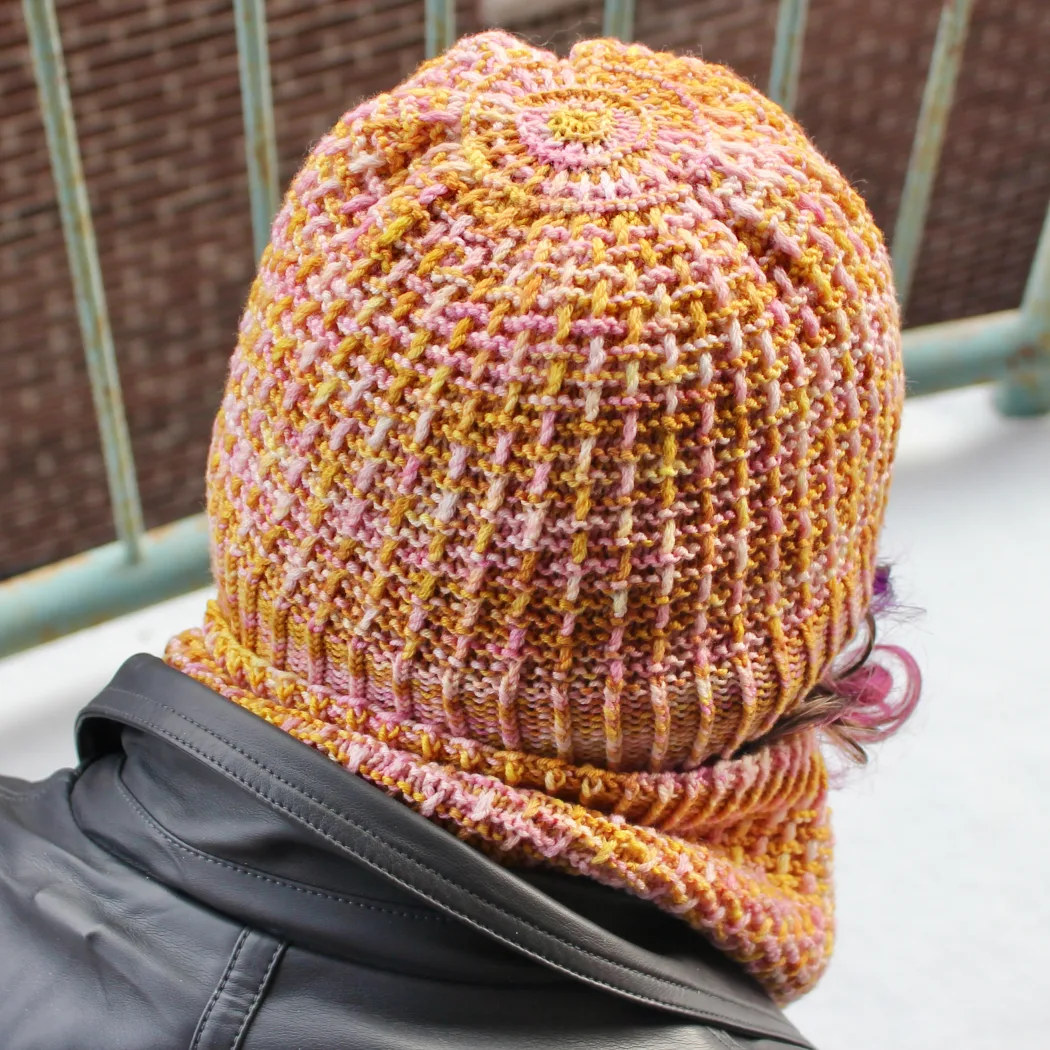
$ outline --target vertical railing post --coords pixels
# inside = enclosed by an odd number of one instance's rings
[[[279,205],[277,155],[265,9],[265,0],[234,0],[234,12],[242,103],[254,249],[258,260],[269,242],[271,225]]]
[[[455,42],[455,0],[425,0],[424,19],[425,56],[429,59],[441,54]]]
[[[99,260],[78,142],[56,14],[53,0],[24,0],[23,7],[59,206],[89,378],[101,440],[116,533],[130,562],[137,562],[142,554],[143,518]]]
[[[1023,330],[1023,351],[1010,367],[1006,378],[997,391],[997,405],[1003,413],[1010,416],[1030,416],[1050,412],[1050,207],[1048,207],[1035,254],[1028,276],[1021,306],[1021,322]]]
[[[605,38],[616,38],[628,44],[634,37],[635,0],[605,0],[603,11],[603,24],[602,33]]]
[[[967,35],[974,0],[944,0],[924,91],[892,242],[893,269],[897,295],[903,314],[910,295],[930,201]]]
[[[769,97],[789,113],[793,113],[796,106],[808,9],[808,0],[780,0],[768,93]]]

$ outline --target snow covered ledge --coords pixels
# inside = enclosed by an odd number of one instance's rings
[[[918,712],[899,737],[882,746],[868,769],[853,773],[835,799],[840,933],[836,956],[824,983],[790,1012],[820,1050],[1042,1050],[1047,1045],[1045,972],[1050,903],[1045,884],[1050,867],[1050,689],[1046,686],[1050,649],[1050,420],[1005,420],[994,413],[989,389],[976,388],[908,402],[882,554],[895,565],[894,581],[903,602],[925,611],[886,635],[913,650],[925,670],[925,691]],[[72,724],[76,711],[104,684],[125,656],[141,650],[160,654],[169,635],[199,622],[207,591],[197,592],[0,662],[0,773],[36,778],[73,761]]]

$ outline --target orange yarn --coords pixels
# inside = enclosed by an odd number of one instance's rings
[[[806,696],[862,622],[873,594],[874,561],[903,394],[898,318],[887,253],[862,200],[777,107],[723,68],[608,41],[584,42],[564,61],[497,31],[462,41],[397,88],[350,111],[314,149],[287,194],[248,303],[208,466],[217,601],[204,628],[172,642],[170,661],[503,859],[576,871],[650,898],[694,924],[785,999],[812,985],[831,950],[830,854],[823,767],[812,732],[746,751]]]

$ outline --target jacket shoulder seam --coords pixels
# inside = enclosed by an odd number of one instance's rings
[[[216,1004],[219,1000],[233,972],[249,931],[245,927],[238,936],[225,969],[220,980],[213,991],[202,1015],[189,1050],[199,1050],[201,1038],[207,1029],[208,1022]]]
[[[275,947],[265,970],[260,980],[252,999],[244,1013],[239,1026],[230,1046],[230,1050],[240,1050],[245,1032],[253,1019],[263,996],[268,987],[275,968],[283,952],[285,946],[284,942],[278,942]]]
[[[189,1050],[241,1050],[244,1037],[270,984],[277,965],[288,943],[245,925],[235,942],[225,969],[197,1023]]]

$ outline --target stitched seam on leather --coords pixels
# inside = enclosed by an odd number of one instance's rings
[[[259,873],[205,853],[181,841],[156,821],[133,795],[118,775],[115,779],[118,790],[135,812],[138,817],[173,846],[197,859],[254,879],[303,894],[327,899],[339,904],[347,905],[369,911],[419,921],[434,921],[448,923],[453,921],[450,917],[438,914],[415,913],[394,908],[368,904],[349,898],[301,886]]]
[[[263,994],[268,986],[271,975],[285,946],[285,942],[278,942],[274,950],[273,954],[258,986],[252,1000],[242,1018],[241,1023],[230,1045],[230,1050],[238,1050],[247,1027],[252,1019]]]
[[[630,974],[690,992],[696,992],[695,988],[669,978],[657,977],[568,942],[527,919],[482,898],[463,886],[458,886],[439,872],[389,843],[385,843],[367,828],[334,810],[321,799],[292,783],[233,743],[202,724],[162,702],[138,693],[113,686],[112,690],[158,706],[229,747],[252,765],[271,776],[294,793],[310,799],[331,816],[342,821],[368,838],[381,843],[411,866],[419,868],[483,905],[491,908],[541,934],[561,943],[566,947]],[[183,737],[146,719],[142,722],[160,734],[175,740],[208,762],[212,762],[252,793],[265,799],[277,808],[301,821],[325,839],[354,855],[353,850],[310,820],[250,783],[219,760],[205,753]],[[511,943],[513,947],[604,988],[622,994],[625,990],[593,976],[580,974],[565,962],[551,958],[536,948],[525,949],[478,919],[461,915],[463,920],[485,931],[503,943]],[[668,1003],[640,992],[628,991],[631,996],[654,1005],[666,1007]],[[401,885],[405,880],[375,860],[369,861]],[[716,992],[705,990],[705,994],[736,1006],[742,1006]],[[730,1024],[739,1023],[712,1010],[708,1014],[714,1019]],[[424,899],[433,900],[423,892]]]
[[[53,787],[51,776],[43,781],[34,783],[26,783],[22,789],[0,785],[0,797],[12,801],[27,801],[44,794]]]
[[[741,1046],[729,1033],[716,1029],[709,1029],[710,1033],[729,1050],[742,1050]]]
[[[490,907],[540,933],[560,941],[568,947],[630,973],[653,980],[662,981],[686,991],[696,991],[690,986],[669,978],[657,977],[567,942],[529,920],[480,897],[465,887],[459,886],[437,871],[391,844],[381,840],[370,830],[331,808],[326,802],[286,779],[239,747],[195,720],[159,701],[118,687],[110,687],[114,690],[159,706],[224,744],[295,793],[313,801],[332,817],[344,821],[356,831],[382,844],[411,865],[421,868],[441,881],[452,886],[478,902]],[[143,720],[146,725],[163,735],[170,736],[207,761],[213,761],[230,776],[248,790],[304,823],[326,840],[343,849],[349,848],[305,816],[292,809],[249,782],[218,760],[202,751],[186,739],[147,720]],[[400,882],[402,878],[391,872],[386,873]],[[387,871],[378,861],[370,861],[382,870]],[[725,998],[713,992],[704,992],[719,998]],[[501,937],[496,931],[487,931]],[[470,920],[482,925],[478,920]]]
[[[220,981],[214,990],[201,1018],[189,1050],[199,1050],[201,1038],[206,1032],[208,1021],[232,973],[249,932],[245,926],[241,932],[235,944],[225,970]]]
[[[369,829],[334,810],[321,799],[283,777],[229,740],[185,714],[154,698],[116,686],[109,686],[108,690],[157,706],[223,744],[294,793],[314,802],[326,813],[388,849],[412,867],[420,869],[486,907],[490,908],[546,937],[559,942],[571,951],[578,952],[623,972],[695,994],[696,988],[670,978],[657,976],[570,943],[527,919],[479,896],[391,844],[380,839]],[[162,736],[176,741],[209,763],[213,763],[252,793],[305,824],[328,841],[353,855],[353,848],[335,838],[312,821],[250,783],[215,757],[208,755],[180,735],[142,717],[141,722]],[[664,1008],[675,1005],[641,992],[624,989],[593,976],[582,974],[564,961],[552,958],[535,948],[526,948],[473,917],[460,915],[460,919],[486,932],[497,940],[598,986]],[[782,1020],[759,1007],[740,1003],[713,991],[704,990],[702,994],[776,1021]],[[368,859],[370,863],[400,884],[406,884],[403,877],[391,871],[378,860]],[[742,1022],[708,1009],[708,1016],[732,1026]],[[438,903],[417,887],[411,887],[425,899]],[[95,710],[105,711],[105,704],[98,703]]]

